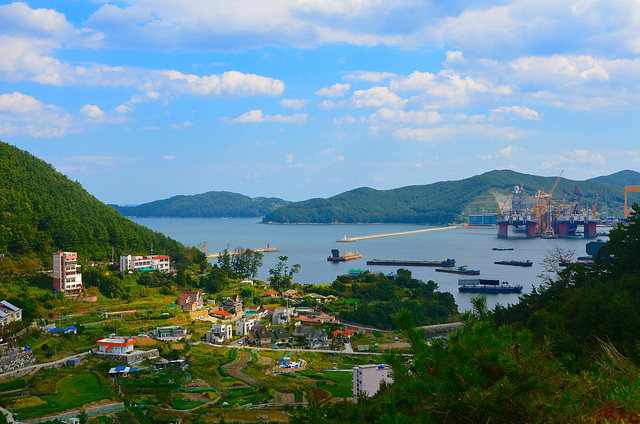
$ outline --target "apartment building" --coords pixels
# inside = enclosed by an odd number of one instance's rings
[[[131,271],[140,270],[148,270],[150,269],[166,273],[170,272],[170,255],[164,255],[137,256],[129,254],[122,254],[120,257],[120,270],[122,271],[133,270]]]
[[[77,252],[61,252],[63,251],[53,253],[53,288],[58,292],[60,292],[66,295],[72,295],[79,294],[82,289],[82,276],[80,272],[81,266],[77,264]]]

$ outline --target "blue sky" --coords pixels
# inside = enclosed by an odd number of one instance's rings
[[[465,178],[497,168],[536,174],[581,180],[626,169],[640,170],[639,128],[640,82],[640,2],[583,0],[464,1],[376,0],[237,0],[152,0],[106,1],[62,0],[1,3],[0,13],[0,139],[49,162],[105,203],[144,203],[176,195],[225,190],[252,196],[273,196],[291,200],[326,197],[362,186],[384,189]]]

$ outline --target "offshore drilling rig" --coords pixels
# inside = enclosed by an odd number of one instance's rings
[[[575,187],[570,200],[567,200],[567,192],[562,200],[552,200],[553,193],[562,175],[562,172],[548,194],[541,189],[533,196],[527,196],[522,185],[515,186],[511,193],[506,199],[502,207],[498,206],[498,238],[509,238],[509,227],[513,227],[514,232],[523,232],[527,238],[541,237],[546,238],[561,238],[579,235],[578,227],[583,227],[583,234],[585,238],[595,238],[597,234],[596,219],[597,195],[592,209],[581,209],[579,189]],[[510,209],[506,205],[510,200]]]

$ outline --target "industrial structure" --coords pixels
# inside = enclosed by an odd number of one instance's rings
[[[534,197],[526,195],[522,185],[516,185],[501,207],[499,203],[497,223],[499,238],[509,238],[509,227],[512,227],[514,232],[524,233],[527,238],[541,237],[546,238],[561,238],[580,235],[579,227],[583,227],[583,234],[585,238],[595,238],[597,234],[597,227],[596,211],[598,195],[592,208],[582,208],[580,202],[580,195],[577,185],[573,191],[571,200],[567,200],[567,195],[561,200],[552,200],[553,193],[563,173],[558,177],[549,193],[539,189]],[[506,206],[510,200],[510,207]]]

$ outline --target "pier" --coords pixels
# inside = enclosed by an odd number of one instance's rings
[[[252,252],[269,253],[275,252],[279,252],[279,250],[275,248],[269,247],[264,248],[252,249],[251,250]],[[207,255],[207,259],[214,259],[219,257],[222,256],[222,252],[218,252],[220,253],[215,253]],[[243,252],[240,251],[228,251],[229,256],[234,256]]]
[[[378,238],[388,237],[404,235],[420,233],[444,230],[459,228],[456,224],[455,226],[442,227],[426,229],[401,232],[381,234],[364,236],[347,238],[346,235],[344,238],[336,240],[338,242],[353,242],[361,240],[373,239]]]

